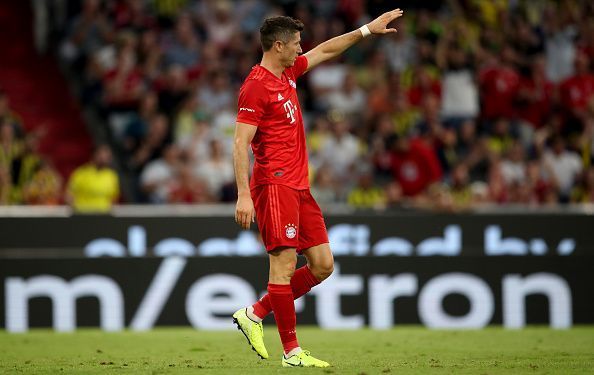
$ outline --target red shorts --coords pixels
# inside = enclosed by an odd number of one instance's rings
[[[329,242],[325,223],[320,208],[311,194],[309,190],[296,190],[286,186],[269,184],[259,186],[253,189],[251,193],[256,212],[256,219],[266,250],[271,251],[278,247],[289,247],[296,248],[299,253],[304,250],[314,246]]]

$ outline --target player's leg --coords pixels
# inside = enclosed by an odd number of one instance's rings
[[[308,264],[296,270],[291,280],[291,286],[294,298],[296,299],[306,294],[315,286],[325,279],[332,273],[333,267],[333,259],[328,242],[327,232],[321,210],[308,190],[303,190],[298,192],[299,196],[299,217],[298,240],[298,247],[308,260]],[[265,295],[248,310],[248,314],[254,321],[260,321],[264,318],[272,311],[272,307],[270,303],[269,296]]]
[[[280,247],[269,252],[270,268],[268,291],[270,303],[274,312],[274,316],[285,354],[290,353],[298,353],[300,350],[296,334],[296,318],[293,294],[290,283],[294,273],[297,260],[296,248]]]
[[[296,270],[290,282],[294,298],[296,299],[308,293],[312,288],[320,283],[330,276],[333,271],[334,261],[329,245],[325,243],[308,248],[302,251],[307,260],[307,264]],[[266,294],[252,306],[249,312],[251,318],[256,321],[262,321],[272,310],[269,295]]]
[[[332,273],[334,269],[334,259],[330,247],[328,243],[324,243],[319,245],[313,246],[303,250],[302,253],[307,259],[307,266],[311,273],[315,278],[318,283],[320,283],[329,277]]]
[[[298,209],[299,203],[299,197],[296,190],[278,191],[283,188],[276,185],[265,185],[251,191],[256,211],[256,218],[261,235],[267,251],[272,252],[279,249],[294,249],[298,246],[298,237],[297,232],[299,225]],[[233,315],[233,321],[244,334],[253,350],[263,358],[268,358],[268,354],[264,344],[261,318],[254,314],[254,306],[249,306],[236,311]],[[277,256],[271,256],[270,265],[270,274],[276,279],[290,270],[289,276],[281,276],[286,278],[286,284],[290,283],[291,276],[295,271],[295,264],[287,261],[285,257],[291,252],[284,253],[276,251]],[[271,287],[276,292],[283,292],[286,287]],[[272,311],[272,304],[268,295],[267,301]],[[283,265],[289,267],[284,271]]]
[[[290,284],[294,274],[297,261],[296,249],[292,248],[280,248],[273,251],[269,252],[270,266],[270,273],[268,289],[268,295],[271,303],[279,334],[283,345],[284,351],[281,363],[285,367],[329,367],[328,363],[312,357],[308,351],[301,350],[296,335],[296,318],[293,292]]]
[[[328,277],[332,273],[334,263],[332,254],[329,246],[327,233],[321,210],[308,190],[300,191],[300,210],[299,214],[300,222],[299,248],[306,257],[308,262],[303,271],[309,273],[310,277],[314,282],[305,286],[304,293]],[[285,355],[282,360],[283,367],[292,367],[296,366],[305,367],[329,367],[328,363],[313,357],[308,351],[303,350],[292,355]]]
[[[320,283],[324,279],[318,279],[312,271],[309,265],[304,265],[295,271],[290,283],[294,299],[296,299],[308,293],[312,288]],[[271,313],[272,309],[269,296],[267,293],[249,309],[250,317],[255,321],[262,321],[267,315]]]

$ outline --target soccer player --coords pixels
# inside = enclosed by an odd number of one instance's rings
[[[403,15],[403,10],[396,9],[385,13],[361,28],[326,41],[301,56],[300,33],[304,27],[303,23],[291,17],[281,16],[265,19],[260,31],[263,56],[260,65],[254,66],[240,89],[233,155],[238,194],[235,216],[236,222],[246,230],[257,217],[259,229],[269,257],[269,273],[268,294],[251,306],[239,310],[233,314],[233,321],[244,334],[252,347],[261,358],[269,358],[263,340],[262,319],[273,310],[284,352],[281,363],[285,367],[328,367],[329,363],[315,358],[307,351],[301,349],[297,339],[294,299],[301,297],[329,276],[333,270],[333,259],[321,210],[310,193],[308,179],[308,161],[303,121],[295,84],[299,77],[319,64],[340,54],[352,45],[370,34],[387,34],[397,30],[386,25]],[[255,157],[255,162],[251,180],[248,184],[249,157],[248,151],[250,144]],[[297,254],[305,255],[308,264],[296,270]]]

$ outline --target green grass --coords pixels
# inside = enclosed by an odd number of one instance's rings
[[[325,374],[396,374],[417,373],[456,374],[578,374],[591,373],[594,369],[594,327],[589,326],[563,331],[536,328],[514,331],[493,328],[477,331],[433,331],[418,327],[401,327],[388,331],[324,331],[311,327],[299,327],[298,333],[301,344],[314,355],[334,365],[328,369],[283,369],[280,364],[281,347],[274,326],[265,331],[265,340],[272,358],[261,361],[248,346],[243,336],[238,331],[220,332],[195,331],[189,328],[165,328],[143,333],[132,332],[106,333],[92,329],[81,329],[74,333],[55,333],[48,330],[34,330],[25,334],[8,334],[0,330],[0,373],[24,373],[47,374],[70,373],[118,373],[165,374],[184,373],[207,374],[250,374],[287,373],[291,372]]]

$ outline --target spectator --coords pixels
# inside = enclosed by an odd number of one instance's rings
[[[526,164],[524,158],[524,150],[522,144],[516,140],[507,153],[506,157],[502,161],[500,166],[503,179],[506,185],[521,185],[525,182],[526,174]]]
[[[171,183],[168,187],[167,198],[167,203],[207,203],[212,201],[207,183],[195,176],[190,167],[186,165],[182,165],[179,169],[178,173],[175,179],[167,182]]]
[[[534,204],[551,203],[557,203],[559,199],[557,193],[557,184],[552,171],[540,158],[526,162],[526,176],[524,185],[530,188],[530,198],[526,203]]]
[[[577,203],[594,203],[594,167],[591,167],[586,170],[583,173],[579,183],[572,191],[571,197],[571,201]]]
[[[130,47],[118,51],[116,67],[106,73],[103,84],[105,89],[104,101],[106,106],[110,109],[123,110],[129,110],[136,107],[144,89],[142,72],[137,65],[136,56],[134,50]]]
[[[233,35],[235,35],[238,31],[238,20],[234,19],[234,4],[229,0],[217,0],[219,1],[209,3],[213,8],[211,12],[212,17],[205,17],[203,20],[205,24],[207,33],[209,39],[216,44],[218,48],[223,49],[227,47]]]
[[[195,66],[199,61],[199,40],[195,32],[191,17],[187,14],[181,14],[177,19],[174,33],[166,37],[163,45],[164,55],[164,63],[167,68],[173,65],[181,66],[185,69]]]
[[[76,212],[83,213],[106,213],[110,211],[113,203],[116,202],[119,196],[119,180],[118,175],[115,170],[111,168],[112,158],[112,154],[110,148],[106,145],[99,145],[94,152],[92,160],[88,163],[77,168],[72,174],[68,182],[67,202],[71,205]]]
[[[430,185],[440,180],[442,176],[442,171],[438,160],[432,149],[428,146],[419,138],[408,139],[404,137],[399,137],[394,140],[391,148],[392,152],[391,165],[394,178],[402,188],[404,196],[413,197],[424,193]]]
[[[562,82],[559,88],[560,99],[563,109],[567,111],[567,120],[578,123],[569,125],[579,128],[582,126],[587,114],[588,106],[594,97],[594,75],[590,69],[590,61],[587,55],[582,52],[576,53],[575,64],[575,74],[571,76]]]
[[[406,93],[410,105],[414,107],[420,107],[424,98],[427,96],[432,96],[438,98],[441,102],[441,95],[442,91],[441,84],[438,79],[435,79],[427,66],[421,66],[414,67],[412,74],[412,81]]]
[[[146,136],[148,131],[151,118],[157,115],[158,107],[158,97],[154,91],[150,91],[143,95],[140,102],[138,112],[133,113],[125,127],[123,135],[123,149],[128,154],[139,147],[142,141]]]
[[[314,119],[312,128],[310,130],[306,140],[310,163],[316,167],[322,164],[322,160],[321,159],[324,146],[331,136],[330,128],[331,126],[326,116],[319,116]]]
[[[347,201],[350,206],[361,209],[384,209],[386,202],[385,193],[383,189],[374,185],[373,174],[370,166],[365,166],[364,164],[359,166],[359,169],[364,169],[359,171],[357,179],[357,185],[348,193]]]
[[[438,65],[443,71],[442,79],[441,83],[442,87],[442,92],[441,113],[445,120],[458,121],[466,119],[475,118],[479,115],[479,95],[473,72],[473,65],[469,60],[465,51],[459,47],[454,45],[447,45],[447,35],[438,47]]]
[[[579,156],[575,153],[566,149],[565,141],[559,136],[555,136],[551,142],[551,148],[544,153],[544,161],[551,169],[555,179],[558,183],[559,191],[562,202],[567,202],[570,197],[570,193],[573,185],[582,169],[582,164]]]
[[[361,118],[361,116],[364,111],[366,100],[366,94],[358,85],[353,71],[348,71],[345,76],[342,88],[329,94],[327,98],[329,111],[337,111],[343,113],[350,118]]]
[[[329,204],[338,202],[337,185],[331,168],[326,165],[322,165],[316,172],[312,185],[311,190],[312,194],[318,203],[322,205],[325,204]]]
[[[189,147],[195,134],[195,130],[199,123],[203,123],[208,117],[206,113],[201,109],[196,95],[188,95],[181,106],[174,121],[174,141],[183,149]]]
[[[403,194],[402,189],[399,184],[395,181],[390,181],[385,187],[385,200],[386,208],[392,208],[390,209],[399,208],[404,204],[404,198]]]
[[[178,110],[190,91],[190,88],[186,71],[179,65],[170,65],[163,79],[160,80],[156,85],[158,89],[159,109],[166,114],[171,115]]]
[[[553,84],[546,78],[544,57],[540,56],[535,56],[530,66],[530,71],[529,76],[521,77],[516,98],[516,103],[517,113],[522,122],[519,130],[522,141],[525,147],[530,145],[533,140],[533,136],[534,131],[543,127],[552,108],[552,104],[554,89]]]
[[[574,15],[570,15],[570,6],[565,3],[556,4],[552,3],[548,3],[543,16],[543,27],[545,35],[545,49],[547,64],[547,78],[556,84],[573,75],[574,68],[572,64],[576,51],[575,45],[573,42],[577,35],[577,29],[575,24],[573,24]]]
[[[100,0],[84,0],[81,14],[74,19],[70,28],[69,34],[65,42],[62,47],[62,56],[69,61],[83,61],[102,46],[111,40],[112,36],[112,28],[105,13],[101,8],[101,4]]]
[[[223,186],[234,182],[234,171],[232,161],[225,155],[221,141],[217,139],[210,140],[209,155],[206,160],[199,160],[194,170],[196,177],[205,182],[208,188],[209,194],[210,196],[221,199]]]
[[[356,70],[357,81],[362,88],[374,92],[376,87],[382,86],[386,81],[388,70],[387,60],[384,52],[380,49],[375,49],[370,52],[370,56],[366,60],[364,65],[358,67]],[[368,97],[372,97],[371,93]]]
[[[155,160],[147,164],[142,171],[140,178],[140,186],[142,192],[149,202],[154,203],[163,203],[167,202],[171,187],[171,184],[175,183],[175,179],[182,164],[180,152],[178,147],[170,144],[164,148],[162,157]]]
[[[23,203],[30,205],[56,205],[61,202],[62,188],[62,180],[59,174],[46,162],[42,161],[28,182],[23,186]]]
[[[133,151],[130,161],[130,167],[136,171],[142,170],[145,164],[159,157],[161,154],[165,146],[169,141],[169,123],[167,117],[162,114],[157,114],[150,119],[148,132],[146,136]]]
[[[210,141],[214,138],[209,123],[200,119],[196,119],[194,122],[192,132],[189,139],[182,138],[177,140],[176,143],[187,157],[190,162],[197,164],[209,158]]]
[[[36,152],[40,134],[28,134],[24,139],[22,151],[17,157],[13,159],[11,164],[12,182],[13,188],[11,194],[11,202],[19,204],[23,202],[23,194],[24,188],[31,180],[36,172],[41,167],[42,161]]]
[[[398,32],[390,35],[389,37],[382,39],[380,47],[382,49],[386,56],[390,69],[395,72],[403,72],[416,61],[416,51],[417,49],[415,37],[410,35],[407,31],[407,25],[405,21],[399,24]]]
[[[359,141],[354,135],[349,132],[350,124],[346,118],[337,118],[333,121],[332,128],[332,133],[322,147],[321,161],[329,166],[339,181],[345,181],[348,177],[348,172],[359,154]]]
[[[514,138],[511,133],[511,128],[509,120],[505,118],[499,118],[492,124],[491,128],[490,133],[487,137],[487,144],[489,150],[493,156],[498,157],[506,153],[510,148],[514,142]]]
[[[401,91],[393,95],[392,108],[391,112],[388,117],[391,117],[391,122],[393,122],[393,128],[398,136],[410,136],[414,127],[421,119],[421,114],[418,107],[413,106],[408,97],[404,92]],[[379,115],[383,122],[386,118],[382,115]],[[419,106],[422,103],[418,102]],[[431,98],[431,95],[427,96]]]
[[[467,166],[463,163],[459,163],[452,168],[451,179],[449,186],[449,193],[451,197],[454,209],[459,210],[466,210],[473,206],[475,195],[471,185]]]
[[[499,118],[512,119],[515,115],[514,108],[514,104],[519,84],[519,75],[514,65],[515,59],[515,52],[510,45],[505,45],[501,50],[501,59],[493,58],[491,61],[493,65],[489,65],[481,70],[479,78],[482,102],[482,109],[481,114],[483,118],[489,121],[495,120]]]
[[[211,74],[207,83],[197,92],[198,98],[203,110],[208,114],[212,115],[231,106],[234,100],[234,96],[231,89],[227,75],[221,71],[216,71]]]

